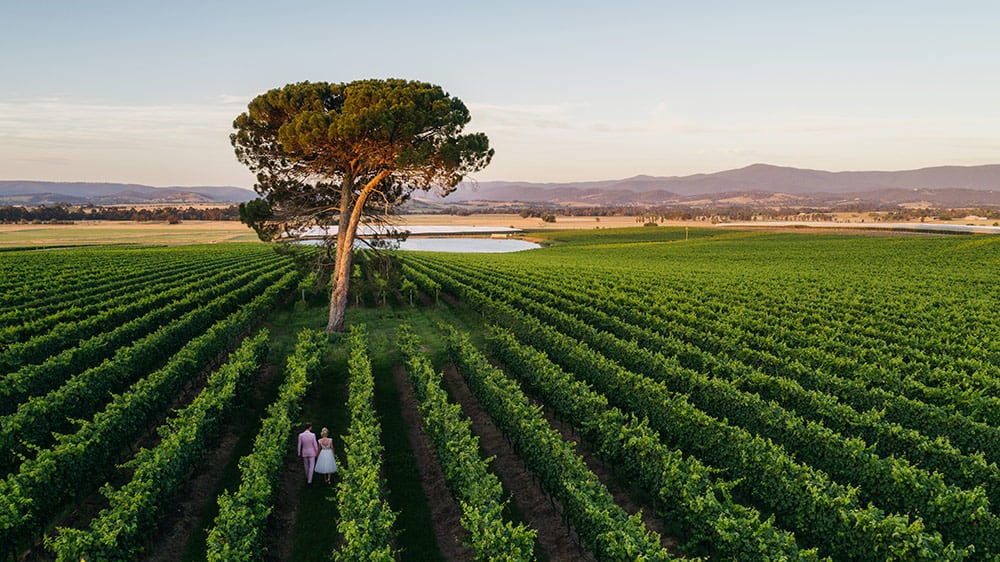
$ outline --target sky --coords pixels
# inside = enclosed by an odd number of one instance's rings
[[[903,170],[930,166],[1000,164],[1000,1],[853,1],[834,2],[711,0],[522,1],[252,0],[0,0],[0,179],[137,183],[158,186],[253,185],[253,175],[236,160],[228,138],[233,120],[257,94],[298,81],[346,82],[368,78],[403,78],[435,83],[467,104],[473,117],[465,131],[486,133],[496,154],[491,164],[470,179],[551,182],[614,179],[637,175],[674,176],[720,171],[759,163],[827,170]]]

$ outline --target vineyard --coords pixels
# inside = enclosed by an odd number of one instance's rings
[[[546,233],[548,248],[511,254],[365,253],[359,256],[347,334],[321,335],[325,311],[322,290],[307,297],[294,257],[259,244],[5,251],[0,256],[0,555],[5,560],[155,560],[181,510],[196,519],[176,559],[247,560],[996,560],[1000,557],[1000,287],[1000,237],[795,234],[658,228]],[[329,426],[341,467],[335,487],[306,487],[293,441],[307,418]],[[209,455],[223,466],[201,504],[185,502],[198,478],[207,479]],[[240,442],[223,456],[223,427]]]

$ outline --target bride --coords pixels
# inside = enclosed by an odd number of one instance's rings
[[[328,436],[328,429],[324,427],[321,431],[321,437],[318,441],[320,446],[320,452],[316,462],[314,472],[325,475],[325,481],[328,485],[331,481],[330,475],[338,471],[334,454],[333,442]]]

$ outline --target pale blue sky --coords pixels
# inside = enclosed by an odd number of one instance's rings
[[[434,82],[465,102],[474,114],[469,130],[486,132],[497,152],[494,162],[474,179],[553,181],[620,178],[638,174],[682,175],[741,167],[757,162],[831,170],[895,170],[931,166],[1000,163],[1000,3],[989,1],[943,2],[665,1],[564,1],[446,2],[310,0],[272,1],[0,0],[0,179],[115,181],[163,185],[252,185],[252,175],[236,161],[228,139],[232,121],[254,95],[290,82],[396,77]]]

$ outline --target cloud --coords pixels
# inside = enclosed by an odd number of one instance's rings
[[[547,104],[525,105],[512,104],[504,105],[481,103],[468,103],[473,120],[473,124],[477,129],[490,130],[515,130],[528,128],[538,130],[571,130],[578,126],[577,114],[586,108],[586,104]]]
[[[84,101],[67,96],[27,99],[0,99],[0,168],[7,177],[46,179],[121,181],[166,185],[204,184],[208,183],[245,185],[250,174],[236,162],[228,139],[234,117],[246,106],[244,101],[222,96],[199,103],[175,104],[130,104]]]
[[[87,102],[59,97],[0,100],[0,145],[23,146],[27,145],[39,149],[71,150],[83,147],[90,149],[105,148],[120,150],[139,149],[153,145],[160,146],[215,143],[228,144],[227,136],[235,113],[231,103],[223,102],[200,104],[156,104],[136,105]]]
[[[220,103],[226,105],[239,105],[243,110],[255,96],[253,95],[238,95],[222,94],[216,97]]]

